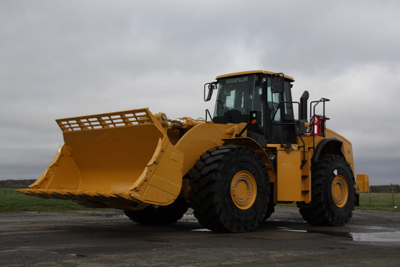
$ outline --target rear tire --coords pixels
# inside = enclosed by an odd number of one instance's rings
[[[191,189],[189,195],[194,214],[200,224],[209,229],[218,232],[246,232],[254,230],[264,218],[268,207],[270,190],[269,181],[265,164],[255,152],[249,148],[241,146],[223,146],[211,149],[202,155],[193,168],[192,173],[193,178],[190,182]]]
[[[145,225],[168,225],[173,224],[183,217],[188,208],[186,201],[181,198],[177,198],[173,203],[167,206],[155,206],[151,205],[142,210],[124,210],[125,215],[129,217],[133,221],[140,224]]]
[[[354,209],[356,200],[355,183],[353,172],[348,163],[342,156],[336,155],[323,155],[312,169],[312,198],[310,207],[300,208],[300,212],[305,220],[309,223],[315,225],[325,225],[342,226],[349,222]]]

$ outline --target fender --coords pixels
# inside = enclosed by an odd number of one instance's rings
[[[247,137],[237,137],[239,138],[223,139],[225,145],[239,145],[249,147],[259,155],[265,164],[268,174],[271,183],[272,183],[276,181],[276,177],[275,175],[273,166],[268,155],[265,151],[260,144],[251,138]]]
[[[313,155],[312,162],[314,163],[318,162],[319,158],[320,158],[321,154],[329,154],[340,155],[344,157],[345,159],[345,157],[341,149],[343,144],[344,143],[340,140],[335,138],[329,138],[322,140],[317,146]]]

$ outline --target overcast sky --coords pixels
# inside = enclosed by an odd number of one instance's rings
[[[326,108],[327,114],[331,119],[327,126],[348,138],[353,143],[356,173],[368,173],[372,184],[399,184],[400,143],[399,139],[400,89],[400,1],[265,1],[103,1],[99,0],[37,1],[0,0],[0,179],[37,179],[54,157],[59,145],[63,144],[62,134],[54,120],[60,118],[147,107],[154,113],[161,111],[174,118],[189,116],[196,118],[203,117],[205,108],[213,109],[213,104],[203,102],[203,85],[221,74],[240,71],[260,69],[284,73],[294,77],[293,96],[297,100],[305,89],[309,91],[311,101],[325,97],[331,99]]]

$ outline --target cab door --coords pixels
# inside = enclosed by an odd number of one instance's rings
[[[278,88],[272,85],[275,77],[271,77],[273,78],[268,79],[266,91],[267,93],[267,118],[269,126],[267,130],[267,135],[268,143],[283,144],[296,144],[296,127],[294,123],[294,119],[293,106],[291,95],[291,85],[289,80],[283,79],[283,85]]]

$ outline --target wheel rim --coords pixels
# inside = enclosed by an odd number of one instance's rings
[[[333,180],[332,182],[331,191],[332,198],[334,203],[337,207],[341,208],[345,206],[347,202],[349,194],[347,181],[346,180],[342,175],[337,175]]]
[[[254,177],[250,172],[246,171],[239,171],[233,178],[231,184],[230,191],[232,200],[236,207],[242,210],[246,210],[250,208],[254,203],[256,199],[257,193],[257,186],[256,181]]]

